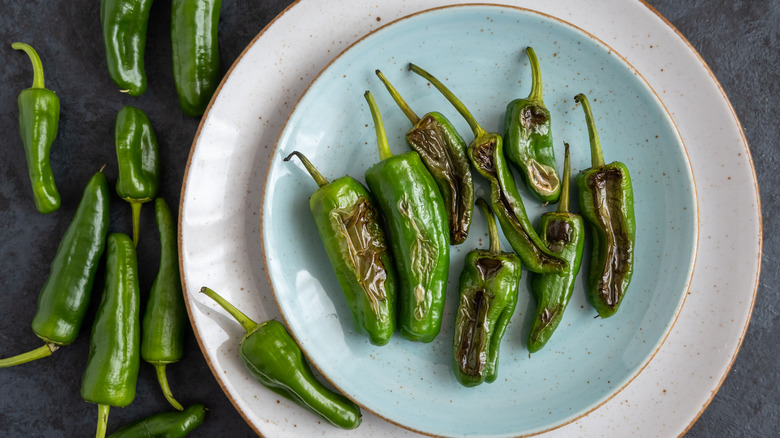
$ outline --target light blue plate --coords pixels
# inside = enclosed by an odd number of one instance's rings
[[[296,107],[280,137],[270,165],[263,208],[263,240],[268,270],[279,307],[288,327],[314,365],[339,389],[366,409],[396,424],[423,433],[442,436],[512,436],[541,432],[571,421],[602,404],[640,372],[667,336],[683,302],[692,273],[697,237],[697,207],[692,173],[683,144],[662,103],[637,72],[611,49],[570,24],[532,11],[488,5],[473,5],[437,9],[405,18],[367,36],[338,57],[309,88]],[[585,298],[583,267],[578,285],[560,327],[545,348],[529,358],[526,341],[535,304],[527,288],[530,275],[524,271],[518,307],[502,344],[498,381],[471,389],[458,385],[451,370],[451,347],[459,274],[467,251],[487,245],[485,220],[477,210],[469,239],[453,249],[446,310],[440,336],[430,344],[412,343],[396,335],[388,346],[376,347],[354,331],[348,308],[321,244],[308,208],[308,197],[318,187],[296,160],[282,161],[292,150],[302,151],[329,180],[348,174],[364,182],[364,171],[378,160],[374,128],[363,93],[370,88],[379,104],[394,154],[408,151],[403,137],[410,125],[373,72],[380,68],[419,115],[438,110],[451,119],[468,142],[473,138],[467,124],[444,98],[421,78],[406,69],[410,61],[428,70],[457,94],[486,129],[501,132],[506,104],[514,98],[527,96],[530,89],[530,69],[524,50],[530,44],[539,57],[544,81],[544,101],[551,112],[558,163],[562,169],[564,140],[572,145],[573,174],[591,165],[584,113],[572,98],[582,91],[590,97],[606,161],[624,161],[632,173],[636,203],[637,231],[635,271],[629,292],[616,316],[600,320]],[[534,220],[555,206],[542,206],[525,195],[526,209]],[[486,182],[474,172],[478,195],[487,196]]]

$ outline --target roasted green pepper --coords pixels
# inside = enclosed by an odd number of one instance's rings
[[[485,382],[492,383],[497,376],[500,343],[515,309],[518,298],[518,287],[521,276],[521,262],[514,252],[501,252],[499,238],[493,213],[485,200],[478,198],[477,204],[483,212],[487,221],[490,243],[489,250],[476,249],[469,252],[466,256],[459,283],[460,297],[455,324],[455,333],[453,341],[453,370],[458,381],[464,386],[473,387]]]
[[[559,178],[556,169],[550,113],[544,104],[542,96],[542,77],[538,60],[533,49],[529,46],[526,50],[532,70],[532,87],[528,97],[513,100],[507,105],[504,124],[506,145],[505,150],[508,159],[516,165],[529,190],[542,201],[552,203],[557,202],[561,190]]]
[[[382,81],[391,95],[413,126],[406,134],[406,140],[411,149],[417,152],[438,186],[444,202],[449,221],[450,243],[456,245],[463,243],[468,236],[474,204],[474,190],[469,160],[466,153],[466,143],[446,117],[438,112],[427,113],[422,118],[418,117],[392,85],[380,71],[376,69],[376,74]]]
[[[171,0],[171,34],[173,69],[173,75],[179,99],[180,106],[185,114],[194,117],[203,114],[219,83],[220,77],[220,66],[218,44],[218,27],[221,4],[221,0]]]
[[[147,82],[144,65],[144,58],[148,23],[152,0],[101,0],[100,7],[100,16],[108,70],[111,78],[120,89],[132,96],[139,96],[146,90]]]
[[[302,153],[295,151],[286,157],[285,162],[295,155],[299,158],[319,187],[312,195],[309,202],[310,210],[319,234],[350,309],[355,329],[361,333],[367,333],[372,344],[384,345],[389,342],[396,326],[396,278],[393,261],[388,250],[386,240],[373,199],[366,188],[351,176],[344,176],[329,183]]]
[[[471,162],[478,172],[490,182],[491,188],[490,198],[492,207],[502,228],[503,233],[528,270],[539,273],[562,272],[567,263],[549,251],[535,231],[525,210],[523,202],[503,153],[502,138],[499,134],[485,131],[478,123],[462,102],[445,86],[438,80],[420,67],[410,63],[410,69],[430,82],[446,97],[466,120],[471,128],[475,137],[467,148]]]
[[[115,142],[119,171],[116,186],[116,192],[121,198],[130,203],[132,211],[133,242],[137,245],[139,236],[139,229],[140,215],[142,204],[153,200],[156,196],[158,190],[160,174],[160,167],[158,145],[155,132],[147,115],[140,109],[130,106],[125,106],[118,112],[115,127]]]
[[[17,42],[12,44],[12,48],[26,52],[31,61],[34,75],[32,87],[24,90],[18,95],[19,121],[20,133],[24,147],[34,200],[37,210],[42,213],[50,213],[60,208],[61,199],[56,186],[50,163],[49,152],[57,134],[60,110],[60,102],[56,93],[45,88],[43,68],[37,52],[27,44]]]
[[[581,265],[585,236],[583,217],[569,211],[570,160],[569,153],[569,145],[565,143],[565,160],[562,186],[557,211],[544,213],[541,218],[542,238],[549,249],[567,262],[567,268],[562,273],[534,274],[531,281],[531,289],[536,301],[536,315],[533,321],[528,341],[528,348],[531,353],[538,351],[546,344],[559,324],[573,292],[575,281]]]
[[[314,412],[335,426],[346,429],[353,429],[359,426],[362,419],[360,408],[347,398],[327,388],[315,377],[310,367],[303,357],[301,350],[283,324],[275,320],[270,320],[257,324],[211,289],[204,287],[200,291],[216,302],[241,324],[245,332],[239,347],[239,355],[244,364],[258,382],[278,394]]]
[[[390,150],[379,110],[371,94],[368,90],[364,95],[368,102],[375,126],[380,160],[365,172],[366,181],[384,216],[389,232],[392,250],[399,276],[399,325],[402,336],[414,341],[431,342],[439,334],[444,306],[449,268],[449,233],[447,217],[443,201],[433,178],[423,164],[418,153],[413,151],[393,156]]]
[[[100,259],[104,251],[109,222],[110,193],[107,180],[103,172],[97,172],[87,183],[75,214],[60,243],[50,268],[50,273],[39,294],[37,308],[32,324],[33,332],[47,344],[34,350],[14,357],[0,360],[0,368],[16,365],[49,356],[60,346],[72,343],[77,337],[88,308],[93,283]]]
[[[592,243],[592,251],[588,276],[588,294],[590,302],[602,318],[610,317],[617,311],[632,278],[635,246],[635,226],[634,205],[632,184],[628,169],[623,163],[616,161],[609,164],[605,164],[589,101],[583,93],[575,96],[575,101],[581,104],[585,113],[591,150],[592,166],[580,172],[577,178],[580,207],[585,220],[590,224]]]
[[[184,438],[191,432],[202,425],[205,417],[206,410],[203,404],[195,404],[180,412],[173,412],[157,414],[129,424],[121,428],[110,434],[108,438]]]
[[[105,437],[110,406],[123,407],[128,405],[134,400],[140,360],[139,348],[140,340],[139,295],[137,259],[135,248],[131,239],[126,234],[114,233],[107,237],[106,277],[105,288],[96,315],[91,333],[89,355],[81,386],[81,396],[85,401],[98,404],[97,438]]]
[[[173,398],[166,375],[166,365],[177,362],[183,355],[185,333],[187,321],[186,311],[181,284],[178,260],[178,246],[176,222],[165,200],[158,197],[155,201],[155,215],[160,238],[160,263],[157,275],[151,287],[142,323],[141,358],[155,367],[158,380],[164,395],[171,405],[180,411],[184,408]]]

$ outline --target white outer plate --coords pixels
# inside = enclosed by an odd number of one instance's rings
[[[193,145],[181,197],[180,216],[182,272],[190,318],[204,354],[215,375],[239,411],[257,432],[269,436],[415,436],[366,412],[361,427],[349,433],[335,428],[253,382],[236,356],[236,347],[243,334],[239,326],[205,297],[196,293],[204,284],[213,287],[257,321],[279,317],[264,269],[259,225],[261,198],[269,156],[291,109],[313,78],[339,53],[363,35],[391,21],[414,12],[462,1],[400,0],[378,2],[302,0],[284,12],[255,39],[228,74],[201,125]],[[504,3],[532,9],[558,17],[586,30],[622,54],[644,77],[668,107],[689,152],[699,196],[700,229],[697,262],[689,294],[670,336],[643,372],[620,393],[593,412],[544,436],[669,436],[684,433],[710,401],[736,356],[749,320],[757,286],[761,251],[760,207],[756,180],[744,134],[722,89],[698,55],[672,27],[643,3],[618,0],[591,2],[562,0],[547,2],[513,1]]]

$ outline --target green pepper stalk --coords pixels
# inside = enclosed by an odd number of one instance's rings
[[[35,204],[38,211],[42,213],[50,213],[56,211],[61,206],[61,199],[56,186],[50,163],[49,155],[51,146],[57,135],[60,110],[60,102],[56,93],[45,88],[43,67],[37,52],[27,44],[17,42],[12,44],[12,48],[24,51],[29,57],[32,64],[34,76],[32,87],[24,90],[18,95],[19,121],[20,133],[24,147],[33,194]]]
[[[201,404],[195,404],[180,412],[171,412],[156,414],[140,420],[128,424],[110,434],[108,438],[157,438],[161,437],[170,438],[184,438],[191,432],[202,425],[206,412],[206,408]]]
[[[467,254],[460,278],[460,297],[455,326],[455,333],[453,341],[453,370],[458,381],[464,386],[473,387],[485,382],[492,383],[497,377],[500,344],[516,306],[518,298],[518,287],[521,276],[521,261],[514,252],[501,252],[498,233],[493,213],[485,199],[479,198],[477,203],[487,220],[490,242],[489,250],[475,249]]]
[[[505,236],[528,270],[539,273],[552,272],[561,272],[565,267],[565,262],[553,254],[544,244],[534,229],[524,207],[523,202],[503,153],[502,138],[498,133],[488,132],[482,128],[462,102],[442,83],[420,67],[410,63],[410,69],[430,82],[449,100],[470,126],[475,137],[469,145],[468,152],[471,162],[480,174],[490,182],[491,187],[490,202]]]
[[[133,96],[139,96],[146,90],[147,82],[144,65],[144,58],[148,23],[152,0],[101,0],[100,7],[100,16],[108,70],[111,78],[121,91]]]
[[[588,129],[592,160],[592,167],[581,171],[577,178],[580,205],[584,218],[590,225],[593,244],[588,277],[588,294],[590,302],[602,318],[606,318],[616,313],[632,278],[635,241],[635,226],[634,205],[632,184],[628,169],[623,163],[616,161],[609,164],[605,164],[590,105],[584,94],[578,94],[574,100],[582,105]]]
[[[204,113],[219,83],[220,77],[220,65],[218,45],[218,27],[221,4],[221,0],[173,0],[171,4],[171,38],[174,79],[181,109],[186,115],[196,117]]]
[[[0,368],[13,366],[49,356],[61,346],[72,343],[77,337],[88,308],[93,283],[100,259],[104,251],[109,222],[110,194],[107,180],[102,171],[93,175],[85,187],[75,214],[60,243],[50,268],[50,273],[39,294],[36,311],[32,323],[33,332],[44,341],[45,345],[34,350],[17,356],[0,360]]]
[[[359,426],[362,420],[360,408],[346,397],[327,388],[315,377],[310,367],[303,357],[301,350],[283,324],[275,320],[270,320],[257,324],[211,289],[204,287],[200,291],[216,302],[232,316],[243,328],[245,332],[239,347],[239,356],[246,367],[257,381],[274,392],[317,414],[335,426],[345,429],[353,429]]]
[[[160,238],[160,263],[157,275],[151,287],[142,323],[141,358],[155,367],[159,383],[165,397],[172,406],[178,410],[184,409],[174,398],[170,389],[166,374],[166,365],[179,361],[183,355],[187,318],[180,277],[178,259],[178,244],[175,220],[164,198],[155,198],[155,215]]]
[[[474,204],[474,190],[469,160],[466,154],[466,143],[446,117],[438,112],[430,112],[419,118],[379,69],[376,73],[402,111],[413,125],[406,135],[406,140],[411,149],[417,152],[438,186],[444,202],[449,221],[450,239],[451,244],[456,245],[463,243],[468,236]]]
[[[115,127],[115,141],[119,173],[116,185],[116,192],[121,198],[130,203],[132,211],[133,242],[137,245],[139,237],[139,231],[140,215],[142,204],[152,201],[156,196],[159,187],[160,169],[158,146],[156,135],[149,119],[143,111],[135,107],[125,106],[118,112]]]
[[[556,169],[550,113],[544,104],[542,96],[542,77],[538,60],[533,49],[529,46],[526,50],[532,69],[532,88],[528,97],[524,99],[515,99],[507,105],[504,124],[505,128],[506,152],[507,158],[516,165],[530,192],[547,204],[557,202],[561,190],[559,178]]]
[[[379,110],[370,92],[366,91],[365,96],[370,108],[375,127],[380,160],[365,172],[366,181],[385,218],[400,280],[399,297],[399,325],[402,336],[413,341],[432,342],[439,333],[444,306],[449,268],[449,228],[444,202],[433,178],[423,164],[419,154],[413,151],[393,156],[390,150]]]
[[[98,404],[98,419],[96,437],[101,438],[105,436],[110,406],[123,407],[129,405],[135,397],[137,377],[140,363],[139,345],[140,341],[139,296],[138,273],[136,251],[131,239],[125,234],[115,233],[108,236],[107,241],[106,274],[105,288],[97,311],[90,340],[89,355],[81,386],[81,396],[85,401]]]
[[[565,162],[561,193],[557,211],[543,214],[541,220],[542,237],[549,249],[568,262],[568,266],[562,273],[534,274],[531,281],[531,289],[536,301],[536,315],[533,321],[528,340],[528,348],[531,353],[539,351],[548,341],[558,326],[572,295],[576,277],[581,266],[584,244],[584,223],[581,215],[569,212],[570,182],[570,166],[569,145],[565,143]]]

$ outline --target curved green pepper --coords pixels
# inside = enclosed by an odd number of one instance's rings
[[[418,153],[413,151],[393,156],[390,150],[379,111],[371,93],[367,91],[365,95],[371,111],[376,130],[380,161],[368,169],[365,174],[366,181],[386,220],[400,281],[399,298],[399,324],[402,336],[414,341],[432,342],[439,333],[444,305],[449,268],[449,233],[447,217],[441,196],[433,178],[423,164]]]
[[[499,350],[501,341],[517,304],[518,296],[518,287],[521,276],[521,262],[514,252],[501,252],[498,234],[493,214],[486,201],[479,197],[477,204],[483,212],[488,224],[490,243],[489,250],[472,250],[467,254],[460,278],[460,297],[455,326],[455,333],[453,341],[453,370],[458,381],[464,386],[473,387],[485,382],[492,383],[497,378]]]
[[[532,48],[528,46],[526,50],[532,69],[532,88],[528,97],[524,99],[515,99],[507,105],[504,124],[506,145],[505,149],[508,159],[514,163],[519,170],[529,190],[543,202],[556,203],[560,195],[561,185],[556,169],[556,162],[554,152],[550,111],[545,107],[542,96],[542,78],[538,60]]]
[[[37,308],[32,324],[33,332],[47,344],[27,353],[0,360],[0,368],[16,365],[49,356],[60,346],[72,343],[77,337],[88,308],[94,279],[100,259],[104,251],[109,222],[110,194],[107,180],[103,172],[97,172],[87,183],[75,214],[62,239],[52,262],[49,275],[39,294]]]
[[[632,183],[627,167],[621,161],[605,164],[600,143],[593,118],[589,102],[584,94],[578,94],[574,100],[582,105],[588,129],[592,160],[592,166],[581,171],[577,178],[580,205],[584,218],[590,225],[593,246],[588,276],[588,295],[591,303],[602,318],[610,317],[617,311],[632,278],[635,246],[635,221]]]
[[[218,44],[218,27],[221,4],[221,0],[172,0],[171,21],[171,33],[173,68],[173,74],[180,105],[185,114],[193,117],[203,114],[219,83],[220,77],[220,66]]]
[[[26,159],[35,203],[37,210],[42,213],[50,213],[60,208],[61,200],[55,182],[50,163],[49,154],[51,146],[57,135],[60,110],[60,102],[56,93],[45,88],[43,68],[37,52],[30,46],[23,43],[17,42],[12,44],[12,48],[26,52],[30,59],[33,67],[34,77],[32,87],[24,90],[18,95],[19,121],[20,133],[25,150]]]
[[[543,214],[541,220],[542,235],[544,242],[552,252],[568,262],[566,269],[560,273],[537,274],[532,277],[531,289],[536,301],[536,315],[533,321],[528,341],[528,348],[531,353],[538,351],[546,344],[559,324],[572,295],[576,277],[580,269],[583,252],[585,236],[583,219],[580,215],[569,212],[570,159],[569,154],[569,145],[565,143],[565,160],[562,187],[557,211]]]
[[[332,391],[317,380],[308,364],[303,357],[301,350],[283,324],[275,320],[270,320],[257,324],[211,289],[204,287],[200,291],[215,301],[240,323],[246,332],[239,347],[239,354],[244,364],[258,382],[278,394],[314,412],[335,426],[346,429],[353,429],[359,426],[362,420],[360,409],[357,405],[342,395]]]
[[[356,331],[368,334],[371,344],[386,346],[395,330],[396,318],[396,281],[393,261],[388,250],[385,237],[373,199],[366,188],[352,177],[344,176],[329,183],[302,153],[294,151],[283,160],[288,161],[294,155],[299,158],[319,187],[310,198],[310,210],[319,234],[350,309]]]
[[[121,428],[110,434],[108,438],[184,438],[191,432],[202,425],[205,417],[206,410],[203,404],[195,404],[180,412],[173,412],[157,414],[129,424]]]
[[[466,143],[446,117],[438,112],[427,113],[421,118],[416,115],[397,91],[378,69],[375,73],[382,81],[391,95],[413,126],[406,134],[406,140],[411,149],[417,152],[438,186],[443,199],[449,221],[450,239],[451,244],[456,245],[463,243],[468,236],[474,204],[474,190],[469,160],[466,154]]]
[[[565,269],[566,263],[549,251],[535,231],[525,210],[523,202],[503,153],[502,138],[499,134],[485,131],[476,121],[464,104],[441,82],[424,70],[414,64],[410,64],[410,69],[430,82],[448,99],[469,124],[475,137],[469,145],[468,153],[472,163],[479,173],[489,181],[491,186],[491,204],[501,226],[503,233],[528,270],[539,273],[560,272]]]
[[[156,198],[155,203],[155,213],[160,239],[160,263],[157,275],[151,287],[142,323],[141,358],[155,367],[158,380],[164,395],[171,405],[180,411],[184,408],[173,398],[166,375],[166,365],[177,362],[183,355],[185,334],[187,319],[179,271],[178,256],[178,244],[175,220],[164,198]]]
[[[153,200],[156,196],[158,190],[160,174],[160,165],[157,139],[154,130],[148,117],[142,110],[131,106],[125,106],[118,112],[115,127],[115,142],[119,171],[116,186],[116,192],[121,198],[130,203],[132,211],[133,243],[138,245],[140,214],[142,204]]]
[[[108,236],[107,241],[106,276],[105,288],[96,315],[91,333],[89,355],[81,386],[81,396],[85,401],[98,404],[99,414],[96,437],[101,438],[105,436],[110,406],[121,407],[129,405],[135,397],[137,376],[139,370],[140,356],[139,351],[140,337],[138,273],[136,251],[131,239],[125,234],[115,233]]]
[[[146,90],[147,82],[144,65],[144,57],[149,15],[151,8],[152,0],[101,0],[100,7],[100,16],[108,70],[111,78],[120,89],[132,96],[139,96]]]

